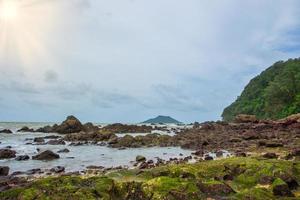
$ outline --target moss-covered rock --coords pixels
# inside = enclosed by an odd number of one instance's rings
[[[300,181],[300,162],[296,161],[274,160],[247,157],[245,158],[231,158],[206,162],[204,161],[198,163],[192,164],[169,165],[145,170],[122,170],[110,172],[105,175],[92,177],[70,176],[50,177],[37,180],[26,186],[12,189],[0,193],[0,199],[7,200],[41,199],[54,200],[59,200],[72,199],[78,200],[82,199],[121,200],[173,200],[177,199],[184,200],[192,200],[205,199],[209,197],[216,198],[261,200],[262,199],[300,199],[299,187],[296,183]],[[227,175],[231,175],[231,179],[223,179]]]

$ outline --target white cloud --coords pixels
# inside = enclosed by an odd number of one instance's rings
[[[299,25],[300,14],[298,10],[300,3],[296,0],[250,0],[246,1],[232,0],[223,1],[211,0],[189,0],[185,1],[175,0],[114,0],[110,1],[98,0],[82,0],[66,1],[48,0],[22,8],[31,10],[28,17],[30,24],[23,24],[18,30],[26,29],[31,34],[31,40],[27,40],[18,33],[12,34],[5,40],[13,40],[19,48],[7,51],[0,63],[2,85],[13,82],[26,83],[22,87],[15,85],[9,90],[5,90],[7,107],[20,95],[20,88],[30,86],[41,93],[34,96],[22,94],[23,98],[36,102],[55,105],[58,110],[48,109],[54,114],[47,117],[51,120],[70,111],[86,119],[108,121],[140,121],[157,114],[172,114],[185,121],[218,119],[224,107],[234,100],[249,79],[275,61],[297,56],[299,50],[293,41],[300,33]],[[9,118],[22,119],[24,115],[14,111]],[[0,44],[0,52],[4,52],[4,46]],[[40,114],[37,110],[32,120]],[[0,118],[7,119],[5,115],[1,113]],[[39,17],[43,10],[45,18]],[[26,63],[22,54],[27,55]],[[74,103],[66,102],[69,98]]]

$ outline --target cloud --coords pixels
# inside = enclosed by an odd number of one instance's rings
[[[106,1],[102,0],[52,0],[36,1],[22,0],[28,5],[21,8],[26,14],[26,26],[15,24],[16,31],[6,35],[10,45],[0,45],[0,86],[3,98],[2,105],[10,108],[10,117],[0,116],[0,118],[20,120],[29,119],[22,113],[32,111],[32,120],[39,119],[40,115],[44,115],[45,120],[55,121],[63,115],[72,113],[89,120],[138,122],[158,114],[172,115],[184,121],[202,121],[219,119],[223,108],[232,102],[240,93],[249,80],[276,61],[299,56],[300,14],[299,10],[300,2],[296,0],[252,0],[240,1],[236,0],[220,1],[186,0],[188,1],[170,0],[137,1],[129,0]],[[5,35],[0,27],[0,36]],[[18,110],[21,105],[24,109]]]

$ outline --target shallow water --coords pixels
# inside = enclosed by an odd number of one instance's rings
[[[159,157],[163,159],[168,159],[174,157],[178,158],[187,156],[191,154],[191,151],[182,149],[178,147],[162,147],[140,148],[134,148],[122,150],[115,149],[104,146],[88,145],[79,146],[59,145],[26,145],[29,138],[42,137],[49,135],[59,135],[57,134],[33,133],[16,133],[17,130],[24,126],[27,126],[35,129],[46,125],[50,123],[0,123],[0,130],[7,128],[12,130],[15,134],[6,134],[0,133],[0,142],[1,140],[0,148],[4,148],[7,146],[11,146],[13,150],[17,150],[17,155],[25,155],[33,156],[38,153],[37,149],[38,147],[41,151],[50,150],[54,152],[66,148],[71,151],[68,153],[60,153],[60,158],[52,161],[40,161],[36,160],[18,161],[14,159],[4,160],[0,160],[0,166],[10,166],[11,172],[18,171],[24,171],[36,168],[49,169],[55,166],[64,166],[67,171],[76,171],[85,169],[88,165],[94,165],[106,167],[131,166],[137,155],[142,155],[149,159],[157,160],[155,157]],[[180,152],[184,156],[179,156]],[[135,136],[140,134],[131,134]]]

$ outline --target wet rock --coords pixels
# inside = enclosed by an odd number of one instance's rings
[[[57,173],[61,173],[65,171],[65,167],[60,166],[56,166],[56,167],[50,169],[51,172]]]
[[[60,158],[61,157],[57,154],[56,154],[49,150],[47,150],[37,155],[32,157],[32,159],[37,160],[51,160]]]
[[[235,193],[233,189],[229,186],[220,182],[220,183],[207,184],[205,183],[198,183],[197,185],[201,192],[202,192],[208,195],[214,195],[212,196],[219,195],[228,195],[232,193]]]
[[[202,157],[204,154],[204,153],[203,149],[199,149],[201,150],[197,150],[197,151],[191,154]]]
[[[62,150],[57,151],[57,153],[66,153],[70,152],[70,150],[66,148],[64,149],[60,149]]]
[[[282,180],[287,184],[290,190],[294,190],[298,188],[299,185],[295,177],[292,176],[286,173],[287,174],[282,174],[278,177]]]
[[[21,156],[17,156],[15,160],[20,161],[30,160],[29,159],[31,158],[27,155],[19,155]]]
[[[44,138],[40,137],[36,137],[38,138],[34,138],[33,142],[38,143],[44,143],[45,142]]]
[[[34,132],[34,129],[32,129],[26,126],[23,127],[16,132]]]
[[[208,155],[205,155],[204,160],[208,160],[206,161],[210,160],[213,160],[213,157]]]
[[[64,134],[73,133],[79,132],[84,130],[84,128],[80,121],[75,117],[73,116],[68,116],[66,120],[61,123],[61,124],[54,128],[54,130],[55,132]]]
[[[278,158],[278,155],[275,153],[271,153],[269,152],[264,154],[263,153],[263,157],[269,159],[274,159]]]
[[[146,161],[146,158],[144,156],[138,155],[137,157],[136,155],[136,160],[137,162],[141,162]]]
[[[7,166],[0,166],[0,176],[7,176],[9,173],[9,169],[11,169]]]
[[[8,149],[0,149],[0,159],[4,159],[15,158],[16,156],[16,151]]]
[[[65,145],[66,143],[62,140],[51,140],[47,142],[47,144],[52,145]]]
[[[37,169],[32,169],[25,172],[26,175],[32,175],[37,174],[40,173],[38,174],[42,173],[42,170],[39,168],[35,168]]]
[[[222,157],[223,157],[223,153],[225,152],[221,151],[217,151],[216,153],[216,157],[219,157],[217,158]]]
[[[276,196],[290,197],[294,197],[293,193],[290,190],[288,186],[285,182],[280,179],[276,179],[273,184],[273,194]]]
[[[0,130],[0,133],[12,134],[13,132],[11,130],[7,129],[2,129],[4,130]]]
[[[99,169],[97,170],[101,169],[105,169],[104,168],[103,166],[99,166],[92,165],[85,167],[88,169]]]

